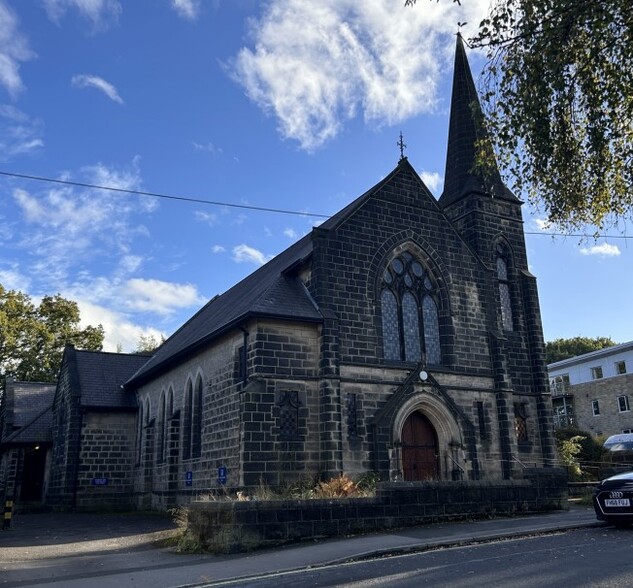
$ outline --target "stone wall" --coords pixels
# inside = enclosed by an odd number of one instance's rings
[[[79,458],[79,467],[77,483],[76,506],[77,510],[92,510],[105,508],[115,510],[131,509],[134,505],[132,472],[135,460],[135,413],[99,413],[91,412],[84,415]]]
[[[289,542],[365,533],[452,520],[526,514],[567,508],[567,481],[565,471],[555,468],[526,470],[523,480],[486,482],[405,482],[379,484],[376,496],[372,498],[221,502],[194,502],[189,507],[188,538],[215,552],[237,552],[283,544]]]

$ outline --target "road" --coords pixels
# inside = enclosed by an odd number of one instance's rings
[[[354,588],[418,588],[422,586],[456,588],[494,588],[498,587],[529,588],[587,587],[596,588],[630,588],[633,584],[633,529],[619,529],[608,527],[600,527],[570,531],[524,539],[508,540],[457,548],[439,549],[427,552],[338,564],[317,569],[283,573],[233,582],[208,583],[203,585],[248,588],[283,588],[300,586],[304,588],[339,587]]]

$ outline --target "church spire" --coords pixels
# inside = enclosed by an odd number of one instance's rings
[[[462,37],[458,32],[456,47],[449,130],[444,190],[439,202],[445,207],[459,200],[468,194],[474,192],[487,194],[494,197],[520,202],[503,183],[495,160],[487,174],[480,170],[475,170],[477,142],[487,138],[481,107],[467,58]]]

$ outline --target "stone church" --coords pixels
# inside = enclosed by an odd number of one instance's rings
[[[372,470],[386,479],[421,480],[516,479],[525,467],[553,465],[555,454],[536,280],[528,270],[520,201],[505,187],[496,168],[485,176],[474,169],[476,142],[486,137],[478,99],[462,41],[457,40],[444,193],[435,200],[405,156],[381,182],[221,296],[214,298],[174,334],[124,386],[138,398],[138,460],[135,478],[135,494],[156,506],[219,486],[252,487],[262,482],[274,486],[307,474],[329,477],[344,472],[353,477]]]
[[[495,164],[485,176],[474,167],[476,142],[486,139],[480,107],[461,37],[457,39],[444,190],[439,200],[433,197],[405,156],[385,178],[317,228],[220,296],[215,297],[176,332],[148,359],[126,361],[123,395],[113,391],[126,422],[119,444],[125,446],[124,473],[115,459],[75,468],[74,495],[99,494],[99,484],[110,495],[125,496],[139,508],[166,508],[222,486],[233,489],[287,483],[307,475],[326,478],[345,473],[353,477],[376,471],[384,480],[497,480],[522,478],[524,468],[553,466],[556,458],[536,280],[528,269],[520,200],[504,185]],[[66,422],[53,413],[53,452],[58,463],[65,463],[56,441],[55,423]],[[61,395],[62,377],[56,398],[74,398],[72,391]],[[87,436],[76,433],[77,444],[89,444]],[[60,472],[50,485],[60,491]],[[66,444],[67,455],[82,453]]]

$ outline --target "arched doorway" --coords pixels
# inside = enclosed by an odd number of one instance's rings
[[[439,478],[437,439],[436,431],[428,418],[416,410],[408,416],[404,423],[401,437],[402,445],[402,467],[404,481],[418,481]]]

